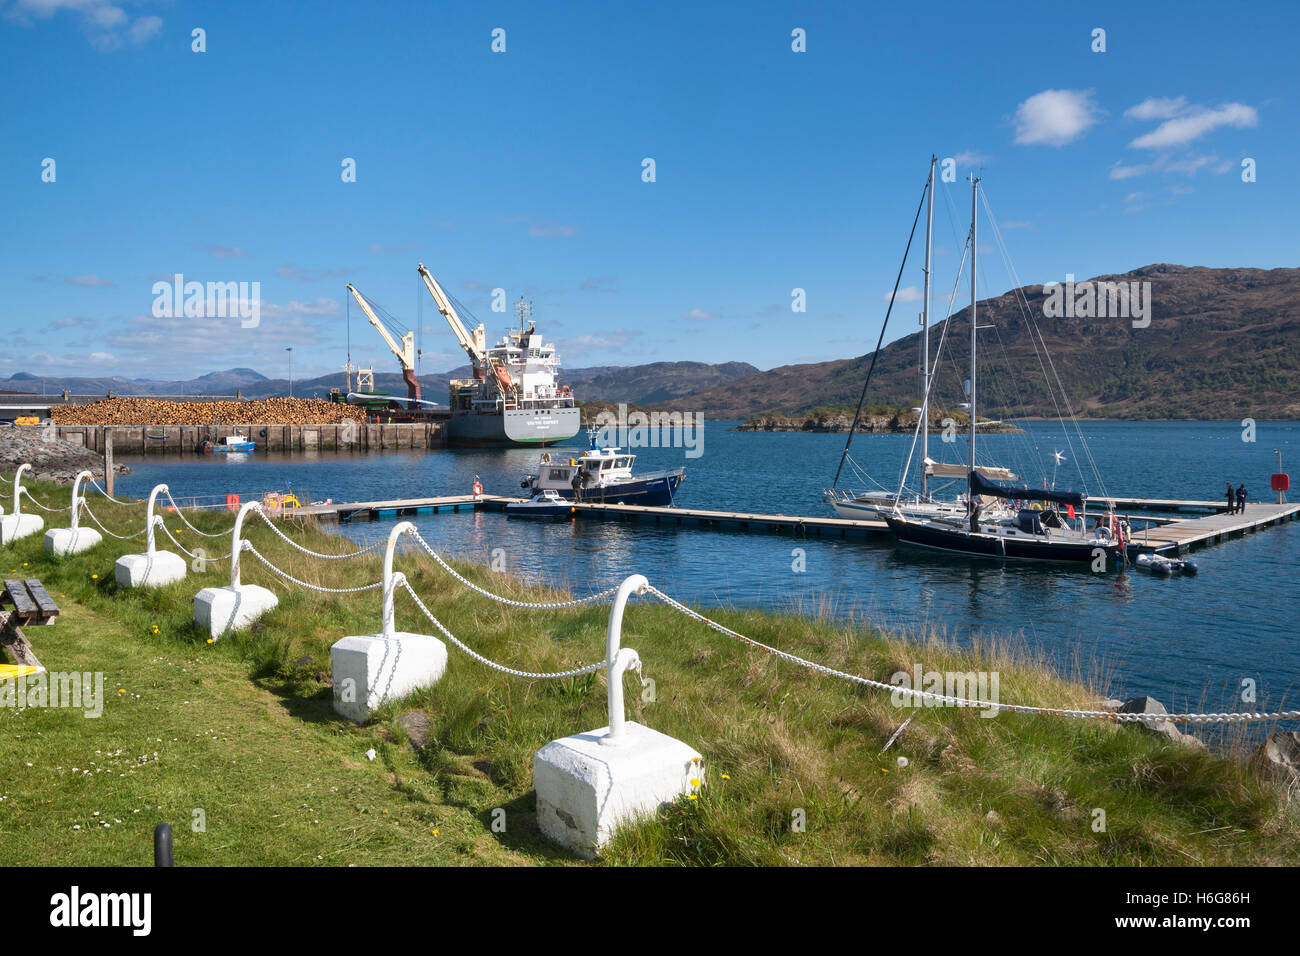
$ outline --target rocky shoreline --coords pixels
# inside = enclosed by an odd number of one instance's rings
[[[0,474],[10,477],[22,463],[28,463],[32,466],[27,475],[33,479],[71,485],[79,471],[89,470],[99,482],[104,480],[103,460],[101,456],[74,443],[55,438],[43,438],[40,428],[24,427],[0,427]],[[127,466],[114,463],[114,474],[127,474],[131,470]]]
[[[853,415],[844,413],[796,416],[766,415],[756,416],[731,430],[745,432],[786,432],[847,433],[852,425]],[[917,426],[917,416],[896,415],[863,415],[858,424],[858,432],[910,434]],[[1005,423],[980,423],[980,434],[1022,434],[1024,429]],[[942,432],[943,418],[932,418],[930,426],[933,433]],[[956,426],[959,431],[965,430],[969,425],[959,421]]]

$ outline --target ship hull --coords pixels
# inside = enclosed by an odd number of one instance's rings
[[[1052,541],[1035,538],[1017,538],[990,534],[970,534],[960,530],[937,528],[927,524],[886,516],[885,520],[899,543],[923,548],[976,557],[1078,563],[1092,562],[1097,556],[1097,551],[1103,551],[1108,559],[1114,559],[1116,551],[1113,545],[1106,546],[1089,542]]]
[[[501,413],[456,412],[447,423],[448,442],[452,445],[466,447],[549,446],[573,438],[580,430],[580,411],[576,408],[556,408],[549,409],[507,410]]]
[[[685,475],[681,470],[666,474],[623,482],[603,487],[584,489],[579,496],[570,489],[553,489],[564,499],[588,504],[622,504],[661,507],[671,506],[677,488]]]

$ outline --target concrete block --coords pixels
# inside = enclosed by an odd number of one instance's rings
[[[214,640],[226,633],[244,629],[265,613],[278,605],[278,597],[268,589],[259,585],[242,585],[204,588],[195,597],[193,603],[193,621]]]
[[[19,513],[0,517],[0,546],[8,545],[15,540],[35,534],[41,531],[44,526],[44,520],[40,515]]]
[[[335,712],[356,722],[365,722],[383,702],[400,697],[418,688],[430,686],[437,682],[445,672],[447,659],[446,645],[435,637],[404,632],[395,632],[386,638],[383,634],[343,637],[331,647],[331,655]]]
[[[126,555],[118,559],[115,566],[115,578],[118,586],[124,588],[161,586],[181,580],[186,576],[187,568],[186,561],[179,555],[164,551],[155,551],[151,553]]]
[[[99,545],[103,539],[99,532],[91,528],[80,527],[76,528],[59,528],[46,531],[44,538],[44,551],[48,554],[58,556],[77,554]]]
[[[609,728],[553,740],[534,754],[534,775],[539,830],[549,839],[586,858],[594,859],[618,827],[654,814],[660,806],[697,789],[690,781],[702,778],[703,766],[695,749],[678,740],[634,722],[626,722],[624,736],[613,746],[602,744]]]

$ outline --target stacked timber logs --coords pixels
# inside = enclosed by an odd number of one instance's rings
[[[287,425],[329,424],[361,419],[362,413],[356,408],[319,399],[298,399],[278,397],[261,400],[243,401],[178,402],[143,398],[112,398],[86,405],[55,405],[50,412],[50,419],[57,425],[141,426],[166,425],[242,425],[246,424]]]

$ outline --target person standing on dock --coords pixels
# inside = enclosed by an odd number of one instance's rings
[[[1244,513],[1245,505],[1247,497],[1247,491],[1243,483],[1236,489],[1236,495],[1237,513]]]
[[[1227,482],[1227,489],[1226,493],[1227,501],[1227,513],[1231,515],[1235,513],[1235,493],[1233,488],[1231,482]]]

